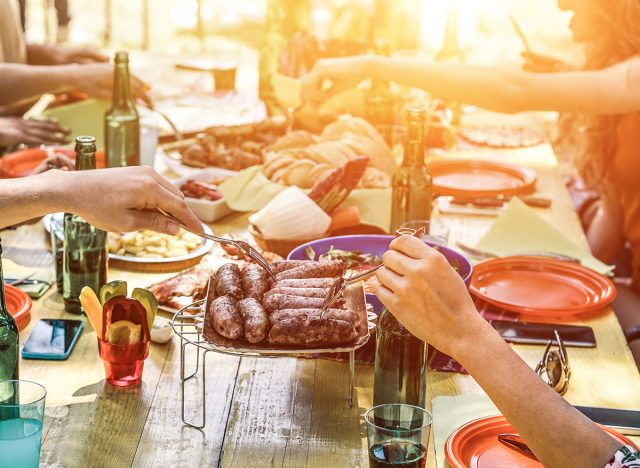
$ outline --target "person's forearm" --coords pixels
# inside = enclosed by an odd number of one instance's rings
[[[433,63],[411,59],[370,56],[366,59],[365,76],[387,81],[394,81],[402,85],[424,89],[440,98],[467,103],[498,112],[513,113],[528,111],[552,111],[603,114],[637,112],[640,108],[640,92],[625,89],[629,74],[633,72],[629,64],[620,64],[603,71],[586,71],[555,73],[533,73],[502,68],[459,64]]]
[[[56,211],[70,211],[67,189],[72,174],[56,170],[52,170],[42,174],[24,179],[0,179],[0,229],[20,223]]]
[[[56,93],[68,91],[74,88],[75,65],[45,66],[36,66],[6,63],[0,63],[0,105],[16,102],[39,96],[45,93]]]
[[[43,44],[39,44],[27,43],[27,60],[29,65],[56,65],[57,63],[54,56],[55,52],[57,46],[52,46]]]
[[[540,460],[548,467],[559,467],[574,466],[602,468],[621,445],[613,439],[568,403],[537,376],[494,331],[486,321],[481,329],[475,331],[473,341],[469,340],[454,355],[476,380],[516,430],[523,437]]]

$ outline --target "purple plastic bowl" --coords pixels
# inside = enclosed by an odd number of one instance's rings
[[[317,256],[326,253],[332,246],[337,249],[346,250],[358,250],[376,255],[381,256],[387,251],[390,243],[396,237],[389,235],[347,235],[326,238],[313,241],[300,245],[290,252],[287,258],[290,260],[307,260],[308,258],[305,252],[306,247],[312,247]],[[460,270],[460,275],[468,286],[470,282],[473,269],[471,264],[466,257],[450,248],[426,242],[429,246],[436,247],[441,252],[450,263],[456,262]],[[375,295],[371,293],[367,293],[367,302],[373,306],[374,312],[378,313],[382,309],[382,305]]]

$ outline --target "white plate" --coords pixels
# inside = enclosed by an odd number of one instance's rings
[[[186,197],[186,203],[200,220],[207,223],[211,223],[233,212],[224,199],[214,201],[203,199],[198,199]],[[179,189],[182,184],[190,180],[208,182],[214,179],[222,177],[226,177],[226,175],[220,175],[220,170],[215,168],[205,168],[192,175],[179,178],[171,181],[173,185]]]
[[[162,264],[178,262],[194,259],[204,256],[212,249],[214,242],[207,239],[202,239],[201,246],[185,255],[174,257],[159,258],[137,257],[109,253],[109,259],[116,260],[124,262],[142,264]],[[62,218],[65,214],[59,211],[58,213],[48,214],[43,217],[43,224],[46,231],[50,232],[52,220]],[[208,234],[214,234],[209,226],[203,224],[204,232]]]

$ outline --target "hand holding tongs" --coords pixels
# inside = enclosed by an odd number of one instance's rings
[[[236,248],[245,255],[252,259],[268,272],[271,277],[275,280],[275,275],[269,263],[255,248],[245,241],[225,238],[205,233],[195,233],[188,228],[178,219],[174,216],[165,212],[159,208],[158,209],[161,213],[177,222],[182,228],[189,232],[202,238],[210,240],[222,244],[230,245]]]
[[[330,288],[324,301],[321,311],[321,318],[325,311],[331,307],[337,300],[341,298],[346,288],[351,285],[364,280],[374,275],[376,271],[380,269],[383,265],[382,263],[371,269],[358,275],[352,277],[346,278],[344,276],[336,279]],[[396,236],[409,235],[421,238],[425,235],[425,228],[423,227],[419,229],[403,228],[396,230]]]

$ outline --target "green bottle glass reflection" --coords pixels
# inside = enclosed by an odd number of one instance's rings
[[[112,106],[105,115],[105,138],[106,160],[107,167],[135,166],[140,164],[140,136],[139,117],[131,91],[129,70],[128,65],[129,61],[127,52],[118,51],[115,57],[113,96]]]
[[[426,119],[426,110],[417,108],[407,110],[408,130],[402,165],[394,173],[392,185],[391,230],[392,234],[405,222],[413,220],[430,220],[432,208],[432,177],[425,164],[425,141],[424,131]]]
[[[18,380],[19,368],[19,333],[17,325],[7,308],[5,298],[5,293],[3,275],[1,258],[2,254],[2,245],[0,239],[0,381],[7,380]],[[7,400],[1,394],[0,396],[0,402]]]
[[[97,294],[102,286],[107,280],[107,233],[94,227],[79,216],[69,213],[65,213],[64,220],[63,269],[63,297],[66,311],[79,314],[83,312],[78,297],[83,286],[90,286]],[[81,136],[76,138],[76,170],[90,170],[96,168],[96,154],[95,137]]]

